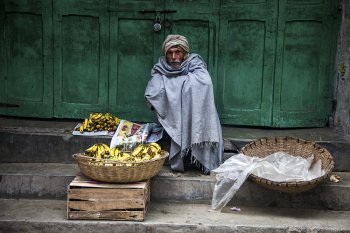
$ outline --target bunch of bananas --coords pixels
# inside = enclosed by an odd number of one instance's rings
[[[101,143],[96,144],[85,150],[85,155],[96,158],[100,159],[104,159],[116,161],[133,162],[137,162],[148,161],[157,158],[161,158],[161,148],[158,143],[141,144],[138,146],[130,153],[123,151],[116,147],[111,149],[105,144]]]
[[[103,130],[111,131],[115,131],[121,120],[117,117],[113,116],[109,113],[105,113],[104,115],[101,113],[90,113],[89,119],[85,119],[79,128],[80,133],[86,132],[97,131],[105,131]]]
[[[101,143],[97,144],[96,144],[85,150],[85,155],[92,157],[101,159],[107,157],[109,157],[110,153],[110,149],[108,145]]]
[[[159,158],[161,157],[160,150],[161,152],[161,147],[156,143],[150,143],[148,144],[141,144],[135,148],[131,155],[136,162],[150,160],[155,158]]]

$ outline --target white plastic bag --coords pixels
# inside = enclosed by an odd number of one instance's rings
[[[276,152],[264,158],[252,157],[242,154],[238,154],[233,156],[227,160],[219,167],[213,171],[216,175],[217,182],[216,183],[214,189],[212,201],[212,209],[221,210],[233,197],[251,173],[260,177],[279,182],[284,181],[308,181],[321,176],[326,172],[321,169],[321,161],[319,160],[311,167],[314,157],[313,155],[306,159],[296,156],[292,156],[283,152]]]
[[[233,197],[251,173],[255,167],[257,163],[253,157],[249,157],[242,154],[238,154],[233,156],[227,160],[219,167],[213,171],[216,175],[217,181],[214,188],[212,202],[212,209],[222,209]]]
[[[321,162],[319,159],[312,168],[311,166],[315,156],[312,155],[306,159],[298,156],[291,156],[286,153],[282,152],[277,152],[260,160],[258,164],[252,173],[257,176],[263,178],[278,182],[301,181],[308,181],[318,177],[322,175],[321,168]]]

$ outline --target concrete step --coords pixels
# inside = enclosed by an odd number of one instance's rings
[[[243,146],[250,142],[259,138],[267,137],[282,136],[288,136],[300,138],[306,140],[313,141],[317,143],[321,146],[327,149],[332,155],[334,159],[335,163],[334,171],[350,171],[350,136],[345,134],[339,133],[333,129],[327,128],[312,128],[290,129],[251,128],[247,128],[228,126],[223,126],[223,134],[225,145],[225,151],[229,152],[230,151],[240,150]]]
[[[350,211],[311,210],[307,209],[292,209],[284,208],[280,209],[271,207],[265,208],[241,207],[241,211],[236,212],[232,211],[227,207],[220,212],[211,210],[210,205],[204,204],[189,204],[163,203],[151,202],[144,221],[142,222],[120,221],[79,221],[66,219],[66,201],[62,200],[1,199],[0,200],[0,231],[8,233],[50,233],[61,232],[70,233],[93,232],[110,232],[117,233],[132,232],[136,233],[153,232],[236,232],[253,232],[258,233],[277,232],[281,233],[300,232],[316,232],[339,233],[350,232]]]
[[[35,163],[74,163],[72,156],[74,153],[81,152],[90,146],[96,143],[105,143],[109,145],[111,138],[110,136],[98,136],[92,137],[78,136],[74,136],[70,133],[79,121],[73,121],[33,120],[13,118],[0,118],[0,162]],[[326,128],[298,129],[277,129],[255,128],[246,128],[227,126],[223,126],[223,134],[226,152],[237,152],[246,144],[261,137],[280,136],[292,136],[316,142],[330,151],[334,158],[335,162],[335,166],[334,171],[346,171],[350,172],[350,140],[349,136],[338,133],[332,129]],[[169,149],[169,140],[165,139],[161,141],[162,148]],[[233,154],[227,153],[225,159]]]
[[[35,163],[0,163],[0,197],[5,198],[35,198],[58,199],[66,199],[67,186],[80,171],[76,164]],[[350,210],[350,173],[346,172],[338,172],[337,174],[341,176],[341,183],[335,183],[326,181],[316,188],[306,192],[295,194],[282,193],[264,188],[248,179],[236,194],[230,204],[249,206],[260,206],[300,208],[326,209],[339,210]],[[151,187],[151,198],[158,202],[201,203],[210,204],[215,183],[215,177],[201,174],[198,170],[188,170],[184,173],[177,173],[173,172],[165,165],[158,175],[152,178]]]

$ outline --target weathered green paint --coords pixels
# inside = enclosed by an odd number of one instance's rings
[[[148,108],[144,97],[144,93],[147,83],[150,78],[150,70],[160,54],[159,47],[163,38],[162,34],[153,31],[153,25],[155,18],[155,13],[142,13],[146,6],[151,7],[146,9],[155,9],[162,6],[162,2],[158,1],[147,1],[137,4],[137,1],[123,1],[111,7],[116,10],[111,13],[110,20],[111,37],[110,48],[110,76],[109,95],[110,103],[109,108],[111,112],[116,114],[121,118],[136,121],[155,121],[155,113]]]
[[[231,1],[226,5],[222,5],[220,24],[221,47],[219,47],[219,75],[221,82],[219,82],[219,110],[223,123],[239,125],[251,125],[281,127],[320,127],[325,126],[331,110],[331,84],[333,54],[330,49],[334,49],[336,2],[308,0],[300,1],[287,1]]]
[[[260,1],[245,1],[246,4],[237,3],[232,1],[221,6],[220,31],[219,60],[219,90],[217,95],[219,99],[219,113],[224,124],[268,126],[271,125],[272,111],[272,102],[274,66],[275,43],[277,23],[276,19],[278,6],[276,1],[268,1],[262,4]]]
[[[188,39],[190,47],[190,51],[201,55],[207,65],[208,70],[211,76],[215,91],[217,84],[217,50],[219,17],[218,12],[219,2],[211,0],[199,0],[195,1],[181,0],[183,1],[175,0],[165,1],[165,9],[176,11],[173,13],[169,13],[164,16],[169,25],[164,31],[165,35],[172,34],[179,34],[183,35]]]
[[[139,121],[155,121],[155,113],[149,110],[145,102],[143,93],[150,77],[150,71],[153,65],[163,53],[161,49],[162,42],[168,34],[175,33],[180,33],[188,37],[191,47],[191,51],[200,53],[209,64],[210,68],[214,69],[212,58],[214,58],[214,46],[215,26],[216,22],[212,22],[208,16],[200,13],[194,14],[191,9],[177,2],[167,1],[160,1],[149,9],[142,4],[137,5],[135,2],[129,1],[130,5],[123,5],[122,10],[118,10],[111,15],[111,58],[110,97],[110,109],[122,118]],[[157,32],[153,31],[153,25],[157,17],[163,22],[163,30]],[[160,13],[166,10],[171,10],[175,13]],[[153,10],[156,12],[143,12],[141,11]],[[164,26],[165,21],[168,26]]]
[[[134,121],[155,121],[155,116],[145,103],[144,90],[150,77],[150,71],[153,65],[162,54],[161,45],[167,34],[184,34],[189,39],[191,52],[199,53],[206,62],[213,81],[218,110],[222,124],[282,127],[305,127],[324,126],[330,113],[332,90],[332,72],[336,31],[336,2],[319,0],[235,0],[225,1],[203,0],[63,0],[59,1],[45,0],[7,0],[0,3],[1,46],[0,77],[0,103],[19,104],[18,108],[0,108],[0,114],[19,116],[73,118],[84,118],[91,112],[110,112],[122,118]],[[153,25],[157,17],[164,27],[158,32],[153,31]]]
[[[332,90],[331,83],[333,58],[332,58],[335,41],[335,33],[336,4],[332,1],[327,1],[305,0],[300,2],[296,1],[285,1],[280,1],[277,46],[274,90],[273,115],[273,126],[282,127],[307,127],[312,126],[317,127],[321,127],[325,126],[331,110]]]
[[[54,19],[53,21],[55,54],[54,67],[55,84],[54,87],[55,96],[54,101],[54,117],[79,118],[86,117],[91,112],[104,112],[108,111],[108,75],[109,25],[108,4],[108,0],[92,0],[88,2],[81,0],[68,0],[64,1],[54,1]]]
[[[53,95],[52,88],[53,79],[52,72],[52,11],[52,7],[49,1],[30,1],[23,0],[14,2],[10,1],[1,1],[0,6],[1,64],[0,77],[1,87],[0,102],[20,106],[10,108],[0,107],[0,114],[35,117],[51,117],[53,113],[52,104],[52,99]]]

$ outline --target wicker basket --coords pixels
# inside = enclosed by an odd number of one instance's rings
[[[86,156],[82,153],[74,154],[73,157],[77,162],[83,174],[88,177],[94,180],[105,182],[117,183],[121,183],[136,182],[146,180],[154,176],[159,172],[163,165],[165,160],[169,155],[169,153],[162,150],[161,153],[161,158],[140,162],[129,162],[115,161],[100,159],[93,158]]]
[[[333,158],[329,152],[324,148],[314,142],[303,140],[298,138],[290,137],[272,137],[268,138],[262,138],[252,142],[248,144],[241,149],[241,153],[242,153],[248,156],[256,156],[262,158],[267,156],[273,153],[281,151],[293,156],[298,156],[306,158],[314,154],[314,162],[320,159],[322,163],[322,167],[325,171],[325,174],[322,176],[309,181],[287,182],[277,182],[262,178],[252,174],[250,176],[251,179],[257,183],[267,188],[284,192],[294,193],[301,192],[311,189],[317,186],[319,183],[328,178],[334,166]]]

